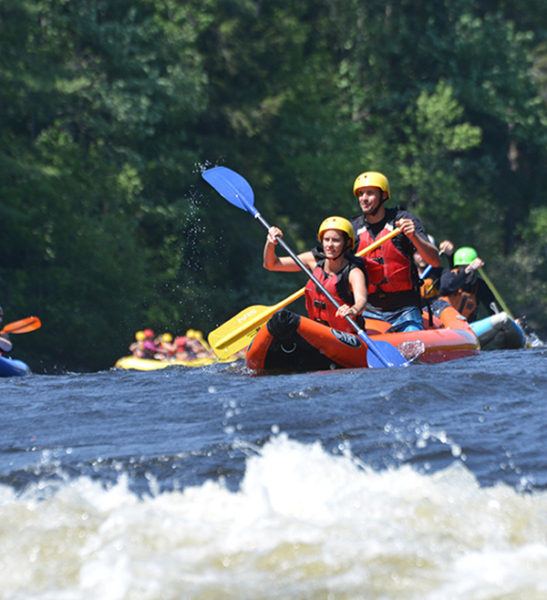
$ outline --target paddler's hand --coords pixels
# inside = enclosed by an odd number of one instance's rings
[[[452,256],[454,252],[454,244],[449,240],[445,240],[440,244],[439,249],[441,254],[442,253],[448,256]]]
[[[409,239],[413,240],[415,237],[415,224],[413,220],[408,218],[403,218],[398,220],[396,224],[400,229],[402,233],[406,235]]]
[[[12,345],[11,341],[6,338],[7,337],[0,336],[0,355],[2,351],[3,352],[9,352],[11,351],[13,346]]]
[[[476,257],[470,264],[466,266],[465,271],[467,273],[471,273],[469,272],[477,270],[482,267],[483,267],[485,263],[484,262],[480,257]]]
[[[343,318],[347,316],[353,317],[357,316],[358,312],[355,308],[356,307],[351,307],[346,304],[342,304],[338,309],[335,316]]]
[[[279,228],[275,226],[271,226],[268,231],[267,237],[267,241],[272,244],[277,245],[278,241],[277,243],[276,237],[282,238],[283,237],[283,233]]]

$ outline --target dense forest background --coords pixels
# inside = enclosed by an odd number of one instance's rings
[[[543,0],[520,2],[496,0],[289,0],[0,0],[0,303],[5,309],[4,323],[35,314],[44,322],[39,331],[12,337],[15,356],[27,361],[35,372],[105,369],[126,353],[136,331],[146,326],[178,334],[191,327],[206,333],[250,304],[274,304],[303,285],[302,275],[271,274],[262,269],[264,230],[250,215],[231,206],[200,178],[201,169],[225,164],[245,176],[254,189],[257,207],[267,220],[284,228],[287,243],[298,252],[313,246],[319,221],[330,214],[353,215],[359,211],[352,194],[353,179],[364,170],[382,170],[391,182],[393,202],[417,213],[438,242],[448,237],[458,245],[473,245],[486,262],[485,270],[516,317],[525,315],[531,328],[546,338],[547,262],[547,3]]]

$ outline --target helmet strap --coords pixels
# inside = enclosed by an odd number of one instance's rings
[[[378,204],[378,206],[370,213],[374,216],[376,216],[376,215],[384,203],[386,202],[387,198],[387,197],[383,191],[382,189],[381,192],[381,196],[380,201]]]

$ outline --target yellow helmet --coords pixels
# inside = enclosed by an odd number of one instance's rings
[[[146,338],[145,337],[144,331],[140,330],[135,333],[135,337],[137,341],[142,341]]]
[[[344,232],[348,237],[350,241],[350,248],[352,251],[355,243],[355,235],[353,227],[350,221],[342,217],[332,216],[324,219],[319,228],[318,233],[318,238],[321,243],[324,232],[331,229],[332,229]]]
[[[357,190],[361,188],[371,186],[380,188],[386,194],[388,201],[390,198],[390,191],[388,179],[385,175],[379,172],[371,171],[361,173],[355,180],[353,188],[353,192],[356,197],[357,193]]]
[[[162,334],[161,338],[163,342],[167,342],[168,343],[173,341],[173,336],[169,333],[165,333],[163,334]]]

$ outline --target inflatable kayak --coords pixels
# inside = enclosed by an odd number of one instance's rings
[[[192,367],[201,367],[206,366],[220,362],[234,362],[236,358],[223,359],[223,360],[213,357],[198,358],[190,361],[178,360],[167,361],[151,359],[140,358],[133,356],[126,356],[116,360],[115,367],[124,369],[145,371],[158,370],[173,366]]]
[[[469,324],[479,339],[481,350],[519,349],[525,347],[526,343],[526,336],[520,325],[505,312],[500,312],[496,314],[474,322]]]
[[[22,376],[26,375],[30,373],[30,369],[28,365],[22,361],[14,359],[9,358],[4,356],[0,356],[0,377]]]
[[[342,368],[368,368],[366,345],[357,335],[341,332],[305,317],[284,309],[275,314],[258,332],[246,353],[246,363],[249,368],[260,371],[306,371]],[[365,329],[371,340],[388,342],[397,348],[406,359],[426,363],[438,363],[478,354],[480,348],[478,339],[466,320],[452,306],[446,306],[439,316],[432,319],[424,318],[425,330],[410,332],[390,332],[391,324],[378,320],[366,320]]]

